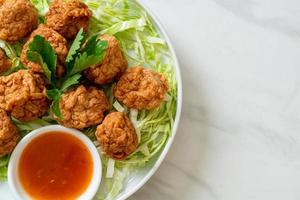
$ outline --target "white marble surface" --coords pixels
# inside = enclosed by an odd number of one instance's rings
[[[176,139],[166,159],[156,174],[143,188],[130,198],[130,200],[300,200],[300,0],[144,0],[162,22],[175,46],[181,66],[184,86],[184,98],[182,119]],[[11,196],[4,197],[0,195],[0,199],[11,199]]]
[[[184,98],[182,119],[177,137],[171,151],[155,176],[138,192],[129,199],[134,200],[300,200],[300,0],[294,0],[144,0],[162,22],[175,46],[181,66],[184,86]]]

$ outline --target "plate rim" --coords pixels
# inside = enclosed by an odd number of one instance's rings
[[[175,49],[164,27],[158,18],[153,12],[147,5],[144,0],[132,0],[134,1],[141,6],[152,19],[153,23],[157,27],[159,31],[161,36],[165,39],[168,46],[172,55],[172,57],[174,61],[174,68],[177,81],[177,107],[176,114],[171,135],[171,137],[169,138],[167,143],[164,148],[154,165],[146,174],[138,184],[133,187],[130,191],[121,195],[120,197],[116,198],[116,200],[124,200],[131,196],[135,193],[147,183],[151,177],[155,174],[165,158],[171,147],[174,141],[176,135],[178,131],[179,124],[182,112],[182,101],[183,97],[182,84],[182,80],[180,66],[177,55],[176,54]]]

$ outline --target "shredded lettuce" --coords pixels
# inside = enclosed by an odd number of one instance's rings
[[[123,112],[129,116],[137,132],[139,144],[135,152],[130,155],[126,160],[120,161],[110,159],[102,154],[101,147],[97,141],[95,135],[96,127],[90,127],[82,131],[93,141],[101,156],[103,167],[103,177],[100,188],[95,197],[96,200],[109,200],[114,199],[121,193],[130,177],[138,170],[148,165],[152,165],[159,154],[163,149],[171,134],[176,113],[177,98],[177,82],[174,70],[174,62],[169,48],[165,40],[160,36],[159,32],[146,12],[135,0],[84,0],[94,14],[90,23],[89,37],[98,34],[113,34],[119,41],[130,66],[141,65],[163,74],[167,78],[170,88],[163,102],[159,108],[149,111],[145,110],[139,111],[133,109],[129,109],[117,101],[112,94],[113,85],[102,87],[108,97],[111,107],[118,111]],[[39,120],[26,123],[21,123],[15,120],[14,121],[20,131],[26,133],[40,126],[56,123],[49,115]],[[31,0],[38,10],[42,18],[48,7],[47,0]],[[8,48],[6,51],[13,57],[18,54]],[[6,47],[0,40],[0,47],[4,49]],[[2,176],[2,170],[0,161],[0,179]]]

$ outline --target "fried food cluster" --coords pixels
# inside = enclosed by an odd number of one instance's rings
[[[19,140],[19,134],[17,129],[10,118],[4,110],[0,109],[0,157],[1,157],[12,152],[12,151],[16,145],[18,140]]]
[[[103,35],[99,38],[108,42],[108,48],[106,49],[106,53],[104,58],[102,62],[99,64],[91,67],[86,70],[84,74],[86,78],[87,78],[97,84],[107,84],[119,78],[123,73],[126,69],[128,65],[127,61],[123,55],[120,45],[118,41],[114,36],[107,35]]]
[[[108,100],[103,91],[99,90],[94,87],[86,87],[81,85],[63,94],[60,100],[60,109],[63,116],[63,120],[56,117],[57,121],[61,124],[67,127],[79,129],[82,129],[93,125],[97,125],[103,121],[104,117],[104,113],[109,110],[109,105]]]
[[[114,89],[114,96],[128,107],[140,110],[143,109],[152,109],[156,108],[160,105],[164,98],[165,94],[168,90],[168,83],[166,79],[160,74],[151,70],[138,66],[137,67],[129,68],[120,79]]]
[[[136,132],[131,122],[125,114],[121,112],[113,112],[106,116],[102,124],[97,127],[96,136],[102,148],[102,151],[108,156],[114,159],[118,160],[122,160],[132,153],[136,150],[138,144],[138,140]]]
[[[0,49],[0,73],[1,73],[7,70],[11,67],[11,63],[10,59],[7,58],[4,52]]]
[[[55,50],[58,58],[58,62],[56,74],[59,77],[61,77],[65,71],[64,66],[65,60],[68,53],[68,45],[66,39],[58,33],[52,29],[44,25],[40,25],[36,30],[32,32],[29,39],[23,47],[21,55],[21,60],[32,72],[37,73],[41,73],[43,72],[42,68],[38,63],[32,62],[27,60],[26,55],[29,45],[32,41],[34,37],[34,36],[39,35],[45,38]]]
[[[33,5],[31,4],[30,0],[0,0],[0,39],[5,40],[10,42],[14,42],[19,40],[23,38],[36,28],[38,24],[38,15],[37,11]]]
[[[45,87],[44,80],[37,75],[33,75],[26,70],[20,70],[8,76],[4,76],[0,77],[0,107],[11,114],[12,116],[21,121],[27,121],[35,119],[41,116],[46,112],[49,107],[49,101],[45,94]]]
[[[82,27],[86,32],[88,29],[89,23],[92,13],[88,7],[82,1],[78,0],[54,0],[50,6],[49,11],[46,15],[46,25],[51,28],[58,32],[66,38],[69,39],[73,39]]]
[[[91,85],[95,83],[99,86],[117,82],[112,92],[115,98],[129,108],[140,109],[155,109],[161,104],[169,88],[168,83],[164,76],[151,70],[138,66],[128,69],[128,62],[122,51],[121,46],[117,38],[111,35],[103,35],[98,38],[109,42],[103,59],[100,63],[90,67],[85,62],[76,60],[79,68],[84,69],[83,76],[91,81],[86,80],[78,84],[81,74],[71,74],[72,60],[68,63],[68,73],[65,73],[66,58],[69,52],[68,41],[74,39],[81,27],[87,33],[92,12],[81,0],[53,0],[45,17],[45,24],[38,25],[38,13],[29,0],[0,0],[0,38],[9,42],[15,42],[29,35],[27,41],[23,47],[20,58],[27,70],[20,70],[7,76],[0,76],[0,157],[10,153],[16,145],[19,138],[19,134],[10,117],[11,116],[21,121],[33,120],[42,116],[48,111],[51,102],[46,95],[46,89],[55,89],[57,95],[53,97],[48,93],[54,100],[50,112],[54,112],[58,115],[58,108],[62,114],[61,118],[52,113],[55,120],[61,125],[72,128],[81,129],[98,125],[95,135],[101,146],[103,151],[108,157],[118,160],[124,160],[138,148],[138,138],[135,128],[127,116],[121,112],[113,112],[104,117],[110,109],[109,101],[103,91]],[[51,80],[46,83],[43,67],[37,63],[29,61],[26,56],[30,44],[37,34],[48,41],[57,54],[56,79],[51,76]],[[7,70],[11,66],[11,62],[0,48],[0,73]],[[64,84],[73,87],[69,90],[63,89]],[[79,53],[85,48],[80,48]],[[88,87],[82,84],[89,84]]]

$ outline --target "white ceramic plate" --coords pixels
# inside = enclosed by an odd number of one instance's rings
[[[148,164],[146,167],[131,175],[131,176],[128,182],[124,187],[122,191],[116,198],[116,200],[123,200],[129,197],[144,185],[151,177],[156,171],[162,162],[168,152],[175,137],[179,122],[181,113],[182,103],[182,84],[180,70],[178,61],[173,47],[170,40],[167,35],[164,29],[157,19],[150,10],[146,7],[144,2],[139,1],[139,3],[145,10],[149,15],[153,22],[153,23],[158,31],[160,33],[161,37],[165,39],[169,47],[171,53],[174,60],[174,68],[178,84],[177,108],[176,119],[175,117],[174,126],[172,132],[172,134],[169,139],[164,149],[160,154],[156,156],[153,162]],[[8,187],[8,183],[0,183],[0,194],[1,200],[10,200],[14,199],[12,194]]]

